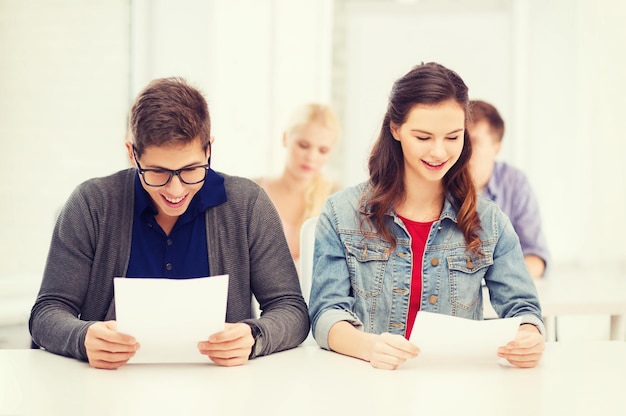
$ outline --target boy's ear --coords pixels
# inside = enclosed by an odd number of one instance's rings
[[[133,153],[133,146],[131,142],[130,141],[126,141],[125,144],[127,150],[129,161],[131,165],[131,166],[135,166],[135,161]]]
[[[499,141],[494,144],[495,155],[496,154],[497,156],[500,152],[502,147],[502,143],[503,142]]]

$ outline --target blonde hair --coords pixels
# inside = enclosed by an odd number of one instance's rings
[[[298,108],[292,113],[287,122],[287,127],[285,131],[288,135],[312,123],[318,123],[335,132],[338,138],[340,134],[340,125],[337,116],[330,106],[318,103],[308,103]]]
[[[292,114],[288,120],[285,134],[289,136],[304,127],[313,123],[317,123],[334,132],[337,141],[340,135],[340,124],[337,116],[330,106],[319,103],[308,103],[296,109]],[[335,184],[326,178],[320,173],[312,182],[305,192],[305,208],[302,221],[319,214],[324,203],[329,195],[340,187]]]

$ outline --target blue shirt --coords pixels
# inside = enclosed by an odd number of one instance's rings
[[[542,229],[542,224],[538,201],[532,189],[528,180],[522,171],[508,164],[501,162],[496,162],[494,169],[483,195],[496,203],[509,218],[520,240],[520,244],[524,255],[535,255],[543,259],[546,264],[546,271],[550,259],[550,255]]]
[[[156,222],[155,217],[157,211],[151,198],[142,185],[138,174],[135,180],[135,198],[131,250],[127,273],[127,277],[166,278],[191,278],[208,276],[209,272],[208,249],[207,245],[205,212],[207,208],[225,203],[227,199],[224,184],[224,179],[213,170],[208,170],[207,175],[202,187],[194,196],[187,209],[179,218],[168,236]]]

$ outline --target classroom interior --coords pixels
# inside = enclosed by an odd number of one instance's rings
[[[621,139],[620,121],[626,111],[626,78],[622,72],[626,61],[626,3],[618,0],[456,0],[54,0],[1,0],[0,5],[0,134],[3,150],[0,154],[1,190],[7,201],[0,205],[0,249],[4,265],[0,272],[0,348],[28,348],[30,342],[26,324],[39,284],[56,215],[75,186],[91,177],[102,176],[130,166],[124,146],[128,110],[134,96],[151,78],[180,75],[201,89],[208,99],[215,138],[213,168],[230,174],[248,177],[276,174],[285,156],[280,137],[287,115],[296,106],[313,100],[331,104],[341,117],[342,137],[325,173],[349,186],[367,179],[366,159],[381,122],[391,83],[417,63],[437,61],[457,71],[468,84],[471,98],[483,99],[497,105],[507,125],[501,158],[525,171],[540,202],[543,222],[555,269],[583,276],[571,282],[579,287],[560,286],[564,291],[593,286],[598,276],[610,274],[626,279],[626,246],[620,236],[626,234],[626,163],[626,141]],[[589,310],[559,317],[559,340],[609,339],[610,316]]]

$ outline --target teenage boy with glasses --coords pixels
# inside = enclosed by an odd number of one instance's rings
[[[198,352],[219,365],[230,366],[245,364],[248,359],[297,346],[306,338],[309,328],[308,312],[277,212],[265,193],[250,180],[215,172],[210,167],[211,145],[209,109],[202,94],[179,77],[153,80],[140,94],[131,109],[129,124],[130,139],[126,144],[129,158],[134,167],[103,178],[92,179],[77,187],[60,213],[53,234],[40,292],[32,309],[29,325],[33,342],[51,352],[87,361],[96,368],[117,368],[125,364],[141,345],[131,335],[116,332],[113,286],[113,277],[189,278],[229,274],[229,283],[225,330],[198,341]],[[254,316],[251,299],[254,294],[264,312],[259,319]]]

